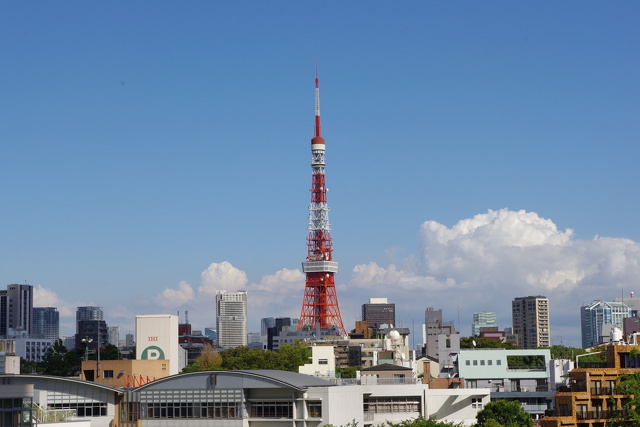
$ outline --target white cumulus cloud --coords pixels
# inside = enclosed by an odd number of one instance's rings
[[[75,316],[75,309],[71,304],[60,299],[54,291],[45,288],[39,284],[33,288],[33,300],[34,298],[33,307],[56,307],[61,317]]]
[[[202,285],[197,289],[201,292],[211,295],[215,295],[217,290],[224,290],[234,292],[245,288],[248,281],[247,276],[245,272],[234,267],[231,263],[224,261],[223,262],[210,264],[208,268],[202,272]]]
[[[401,269],[395,263],[384,267],[373,262],[355,266],[348,284],[349,292],[345,302],[354,309],[368,297],[383,296],[396,303],[399,320],[404,316],[423,322],[425,307],[442,308],[445,318],[461,324],[463,334],[469,332],[473,312],[494,311],[499,315],[499,327],[511,326],[511,301],[516,297],[532,295],[545,295],[550,299],[552,332],[554,324],[566,343],[573,338],[573,344],[580,345],[579,317],[580,306],[594,299],[612,300],[621,295],[621,289],[627,294],[637,286],[640,275],[640,244],[629,239],[596,237],[592,240],[576,240],[571,229],[560,230],[552,220],[543,218],[534,212],[500,209],[461,220],[450,228],[434,221],[426,221],[419,229],[420,255],[416,263],[406,262]]]
[[[165,288],[161,294],[156,298],[156,302],[163,307],[179,307],[193,300],[195,293],[190,284],[185,281],[181,281],[178,286],[177,289]]]

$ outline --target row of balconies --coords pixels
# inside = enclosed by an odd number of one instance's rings
[[[619,416],[626,418],[627,414],[627,410],[623,409],[619,411],[607,411],[600,409],[595,410],[587,411],[576,412],[576,420],[585,420],[606,419],[615,414],[616,417]],[[554,417],[571,417],[571,414],[562,412],[557,410],[545,410],[545,416]]]

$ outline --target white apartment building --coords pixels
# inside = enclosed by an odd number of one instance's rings
[[[247,291],[229,292],[222,290],[216,292],[216,315],[217,345],[222,349],[232,348],[247,345]]]

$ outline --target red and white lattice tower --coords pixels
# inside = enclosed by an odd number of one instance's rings
[[[311,141],[311,150],[312,154],[311,165],[312,170],[311,199],[309,210],[308,236],[307,240],[308,252],[306,261],[302,263],[303,271],[306,275],[305,288],[298,326],[298,330],[305,328],[317,328],[326,329],[332,326],[336,327],[342,335],[346,335],[340,312],[336,290],[334,276],[338,268],[338,263],[332,260],[332,243],[328,213],[327,192],[325,176],[325,141],[321,134],[318,74],[316,69],[315,88],[315,133]]]

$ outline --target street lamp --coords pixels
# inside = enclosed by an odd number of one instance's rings
[[[85,343],[85,361],[88,361],[88,357],[89,345],[93,340],[92,338],[86,337],[84,338],[82,338],[81,342],[84,343]]]

